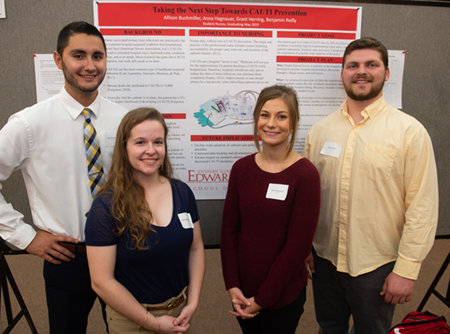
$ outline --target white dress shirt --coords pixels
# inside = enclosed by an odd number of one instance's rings
[[[34,224],[40,229],[55,235],[69,236],[84,242],[85,215],[91,206],[92,200],[87,171],[86,157],[83,128],[84,117],[81,113],[84,107],[71,97],[63,87],[59,94],[33,106],[12,115],[0,133],[0,182],[4,181],[16,170],[21,170],[25,183]],[[96,129],[100,144],[103,164],[106,173],[109,169],[118,125],[128,110],[99,96],[89,107],[93,112],[92,123]],[[0,193],[0,234],[2,238],[20,249],[25,249],[33,239],[36,233],[31,225],[24,223],[22,214],[15,210]]]

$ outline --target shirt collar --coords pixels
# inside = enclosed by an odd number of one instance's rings
[[[71,96],[69,94],[65,89],[65,87],[63,87],[59,94],[59,98],[61,102],[67,110],[71,117],[75,120],[82,112],[85,107],[78,102]],[[100,112],[101,100],[99,93],[96,98],[91,105],[90,104],[87,108],[91,109],[94,115],[98,117]]]
[[[367,107],[362,111],[362,114],[365,119],[368,117],[372,119],[375,117],[383,110],[387,103],[386,102],[384,95],[383,94],[380,98]],[[347,99],[346,99],[341,109],[341,113],[346,117],[350,117],[348,113],[347,104]]]

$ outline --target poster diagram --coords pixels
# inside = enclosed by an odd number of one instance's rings
[[[203,127],[207,126],[213,129],[223,128],[229,126],[249,124],[253,124],[253,113],[259,93],[254,91],[249,91],[245,90],[233,95],[224,95],[211,99],[200,105],[200,110],[193,115],[197,119],[199,124]]]

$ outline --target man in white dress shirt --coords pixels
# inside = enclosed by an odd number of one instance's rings
[[[55,64],[64,72],[65,84],[59,94],[13,115],[0,132],[0,182],[6,180],[14,170],[21,170],[27,190],[33,221],[38,230],[23,222],[23,215],[17,211],[0,195],[0,236],[13,245],[45,259],[44,272],[50,327],[50,333],[85,333],[88,315],[97,296],[91,288],[84,242],[85,215],[92,203],[92,195],[88,175],[86,152],[84,140],[84,122],[83,109],[88,108],[92,111],[91,122],[96,131],[100,146],[103,167],[106,172],[110,166],[117,127],[125,113],[126,109],[99,96],[98,89],[106,73],[106,47],[103,37],[97,28],[85,22],[73,22],[62,29],[58,38],[57,49],[54,53]]]

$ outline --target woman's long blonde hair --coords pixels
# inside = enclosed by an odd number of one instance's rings
[[[134,170],[129,161],[126,146],[132,129],[139,124],[146,120],[150,120],[160,122],[164,129],[164,136],[165,154],[162,166],[158,171],[160,176],[166,177],[170,180],[173,176],[173,170],[167,152],[167,139],[168,129],[163,117],[155,108],[137,108],[127,113],[120,123],[117,133],[113,155],[111,168],[106,181],[98,195],[105,193],[112,194],[112,215],[116,219],[117,223],[115,234],[119,236],[125,232],[129,232],[131,239],[131,244],[128,246],[132,249],[144,250],[149,248],[146,245],[146,241],[150,233],[156,233],[151,224],[153,216],[145,198],[145,194],[144,189],[137,180]]]

